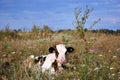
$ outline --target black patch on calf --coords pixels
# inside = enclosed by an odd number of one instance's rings
[[[56,48],[57,47],[50,47],[49,50],[50,53],[55,53],[56,57],[57,58],[59,54]]]
[[[43,60],[44,62],[46,59],[46,57],[44,57]]]
[[[50,47],[49,50],[50,53],[52,53],[56,50],[55,49],[54,47]]]
[[[42,65],[46,59],[46,57],[40,56],[39,55],[38,59],[35,59],[34,62],[36,63],[40,62]]]
[[[72,52],[74,51],[74,48],[70,47],[67,47],[67,52],[71,53]]]
[[[56,59],[52,64],[52,67],[54,67],[54,70],[56,71],[60,70],[58,68],[58,64]]]
[[[36,64],[40,61],[37,59],[35,59],[34,62]]]

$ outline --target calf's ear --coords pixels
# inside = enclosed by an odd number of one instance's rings
[[[50,53],[54,53],[52,52],[55,51],[54,47],[50,47],[49,50]]]
[[[71,52],[70,53],[74,51],[74,48],[70,47],[67,47],[67,52]]]

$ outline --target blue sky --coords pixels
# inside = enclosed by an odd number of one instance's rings
[[[62,29],[75,29],[75,26],[73,26],[74,16],[74,10],[76,7],[81,8],[81,9],[83,12],[88,4],[89,8],[94,8],[93,12],[91,12],[86,24],[85,27],[89,28],[89,27],[93,21],[99,18],[101,18],[101,21],[94,26],[94,29],[100,29],[98,28],[105,29],[114,29],[112,30],[120,29],[120,0],[0,0],[0,29],[5,29],[3,28],[7,25],[9,25],[11,29],[17,29],[21,28],[21,29],[25,28],[25,29],[29,30],[32,28],[33,24],[35,24],[42,27],[43,25],[47,25],[51,27],[51,29],[55,30]]]

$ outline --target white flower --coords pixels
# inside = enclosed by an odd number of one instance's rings
[[[17,52],[13,52],[10,54],[15,54]]]
[[[113,77],[115,74],[112,74]]]
[[[116,58],[118,56],[113,56],[113,58]]]
[[[99,56],[101,57],[104,56],[100,54]]]
[[[99,68],[97,66],[93,71],[99,70]]]
[[[115,68],[111,67],[110,70],[113,70]]]
[[[85,64],[80,65],[83,67],[85,67]]]

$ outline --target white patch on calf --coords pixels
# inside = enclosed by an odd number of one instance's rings
[[[49,53],[46,57],[46,61],[45,59],[43,66],[42,64],[42,72],[46,71],[44,70],[48,70],[52,67],[52,63],[55,61],[56,57],[54,53],[50,54]]]
[[[61,66],[61,64],[62,64],[67,61],[66,60],[65,54],[67,51],[66,47],[64,46],[66,45],[60,44],[55,46],[57,47],[56,48],[59,54],[58,55],[57,61],[59,62],[59,66]]]

